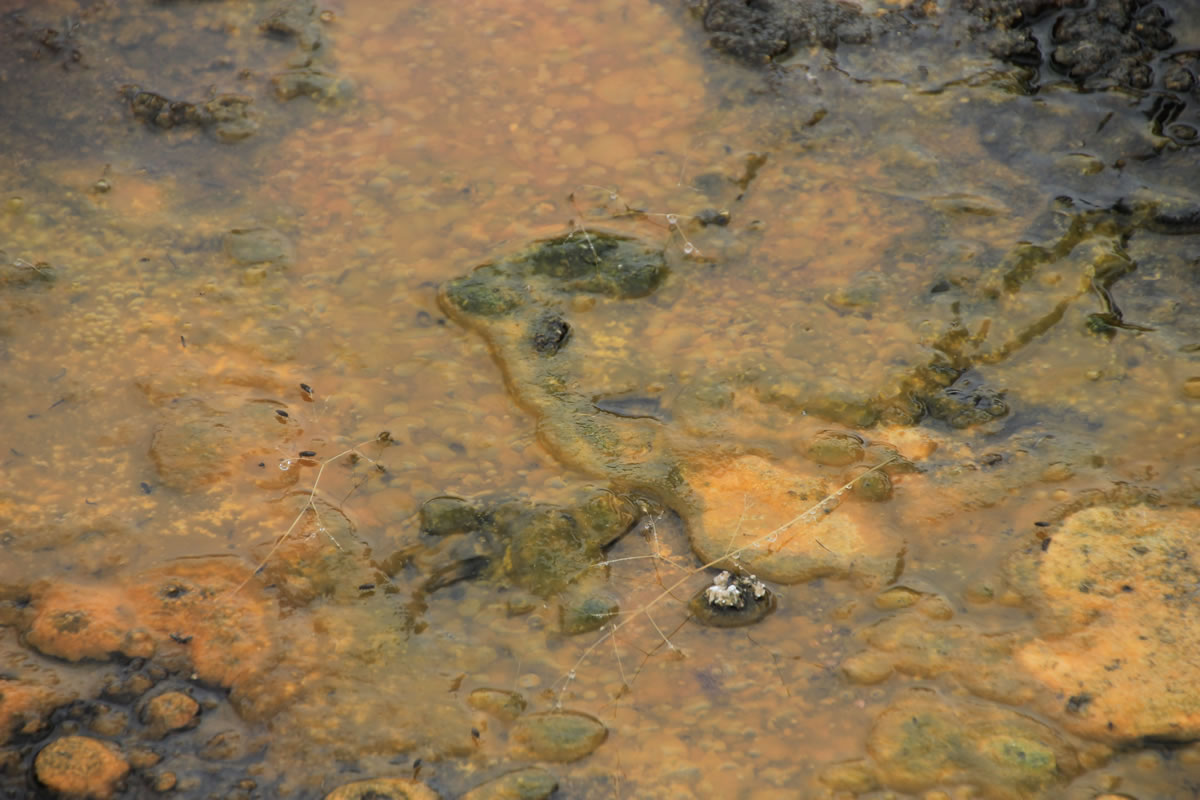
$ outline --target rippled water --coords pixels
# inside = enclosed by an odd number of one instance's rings
[[[561,797],[998,797],[1195,797],[1200,759],[1187,736],[1111,739],[1059,712],[1085,694],[1028,678],[1029,648],[1056,641],[1040,599],[1021,598],[1015,555],[1038,547],[1037,533],[1087,506],[1151,500],[1194,536],[1200,472],[1199,239],[1157,223],[1170,208],[1195,208],[1196,152],[1154,134],[1128,91],[1085,93],[1048,79],[1033,95],[982,48],[948,46],[937,56],[868,47],[796,52],[768,75],[713,53],[695,16],[672,2],[333,2],[272,19],[270,3],[3,2],[0,252],[0,513],[6,793],[33,792],[33,758],[47,742],[74,732],[116,743],[134,767],[116,796],[143,797],[171,775],[178,796],[318,797],[355,778],[415,776],[449,798],[513,767],[539,762],[559,780]],[[687,599],[708,582],[688,535],[759,537],[813,501],[855,475],[811,459],[811,439],[829,427],[889,446],[914,463],[883,504],[849,497],[829,515],[863,532],[857,548],[804,583],[773,583],[776,611],[750,628],[707,628],[688,618]],[[559,631],[571,595],[537,590],[501,550],[483,576],[431,590],[428,577],[470,570],[470,542],[420,532],[422,503],[453,495],[501,515],[507,501],[567,507],[607,489],[643,519],[605,555],[604,591],[626,612],[614,634]],[[629,235],[663,251],[669,276],[645,298],[530,296],[571,326],[562,361],[522,350],[522,332],[454,311],[444,286],[543,237]],[[1034,719],[1060,749],[1048,783],[1020,783],[966,757],[914,779],[898,766],[886,722],[915,704],[936,719],[958,715],[948,741]],[[481,686],[520,692],[534,712],[562,707],[596,716],[608,740],[586,759],[554,765],[520,751],[507,723],[466,703]],[[155,737],[144,704],[165,690],[191,693],[202,711],[184,730]],[[1200,18],[1175,10],[1175,38],[1195,41]],[[942,698],[933,712],[910,696],[915,685]],[[555,384],[586,405],[556,406]],[[1197,676],[1175,664],[1188,699]]]

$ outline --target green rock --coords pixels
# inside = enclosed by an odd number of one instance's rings
[[[876,595],[873,602],[876,608],[883,610],[895,610],[913,606],[921,599],[922,593],[904,586],[894,586]]]
[[[552,774],[540,768],[530,767],[508,773],[478,786],[464,794],[459,800],[544,800],[558,789],[558,781]]]
[[[893,487],[890,477],[883,468],[860,475],[853,485],[853,491],[856,497],[873,502],[881,502],[891,499],[893,492]]]
[[[539,508],[522,514],[505,527],[509,540],[506,562],[511,579],[540,597],[547,597],[560,591],[571,581],[582,574],[599,558],[600,549],[588,542],[573,517],[558,508]]]
[[[467,702],[470,707],[488,714],[505,722],[510,722],[518,717],[525,711],[527,704],[523,696],[516,692],[491,688],[480,688],[474,690],[468,695]]]
[[[560,605],[560,629],[565,634],[572,635],[595,631],[619,614],[619,602],[612,594],[601,590],[587,591],[581,590],[569,592]]]
[[[859,435],[847,432],[828,430],[818,433],[808,444],[805,452],[808,457],[817,463],[829,466],[845,466],[862,460],[865,452],[865,442]]]
[[[450,496],[443,496],[430,499],[423,504],[420,510],[420,529],[422,533],[437,536],[444,536],[478,530],[482,522],[480,512],[466,500]]]
[[[632,239],[600,233],[575,233],[538,243],[524,255],[529,273],[555,278],[560,287],[569,291],[596,293],[619,298],[635,298],[650,295],[660,284],[668,273],[663,252],[643,245]]]
[[[487,268],[481,268],[470,275],[450,282],[445,288],[445,296],[457,309],[470,314],[487,317],[492,317],[504,314],[521,305],[523,301],[520,295],[512,289],[489,279]]]
[[[972,785],[979,789],[983,797],[1001,799],[1059,796],[1053,793],[1082,770],[1073,748],[1050,727],[1002,706],[956,700],[923,688],[904,692],[877,720],[866,742],[877,768],[878,779],[889,788],[915,793],[940,785]]]
[[[628,531],[634,523],[636,518],[631,504],[608,491],[601,491],[575,508],[573,514],[580,526],[581,531],[591,543],[599,547],[606,547],[616,541]]]
[[[515,723],[509,736],[515,753],[519,757],[535,760],[558,762],[572,762],[587,756],[599,747],[607,739],[607,729],[599,720],[585,713],[569,711],[549,711],[524,716]]]

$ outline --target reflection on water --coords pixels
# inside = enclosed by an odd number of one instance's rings
[[[1200,776],[1195,610],[1200,353],[1196,160],[1161,97],[1122,89],[1084,94],[1043,67],[1039,86],[978,43],[952,46],[957,10],[908,10],[916,48],[880,34],[874,44],[799,48],[764,72],[710,49],[696,10],[629,0],[595,3],[104,3],[0,3],[10,47],[0,59],[5,112],[0,217],[0,576],[4,661],[0,706],[5,796],[24,797],[36,783],[99,797],[320,797],[351,780],[392,779],[344,796],[401,796],[418,782],[450,798],[497,779],[481,796],[638,797],[1189,797]],[[752,627],[702,626],[687,610],[716,574],[706,560],[768,579],[776,608]],[[1180,4],[1164,58],[1187,73],[1199,20]],[[867,9],[887,26],[894,3]]]

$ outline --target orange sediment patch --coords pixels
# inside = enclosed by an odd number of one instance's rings
[[[720,566],[754,574],[762,579],[787,584],[803,582],[821,577],[876,577],[891,574],[899,547],[879,525],[868,525],[860,508],[832,508],[828,513],[818,508],[835,489],[817,476],[787,469],[757,456],[742,456],[731,461],[715,460],[701,463],[687,470],[687,478],[699,502],[697,511],[686,516],[693,548],[704,562],[716,561],[735,552],[736,556],[723,560]]]

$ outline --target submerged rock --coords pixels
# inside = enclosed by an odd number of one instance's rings
[[[813,461],[819,464],[831,466],[844,466],[861,461],[865,453],[865,442],[862,437],[854,433],[828,430],[819,433],[810,440],[805,448],[805,454]]]
[[[582,712],[566,711],[549,711],[524,716],[515,723],[510,733],[511,747],[517,757],[543,761],[564,762],[576,761],[588,755],[598,748],[607,738],[607,729],[598,719]]]
[[[619,602],[613,594],[598,588],[580,587],[572,591],[567,592],[563,598],[560,607],[560,629],[564,634],[573,635],[598,630],[619,614]]]
[[[353,94],[353,85],[349,80],[322,69],[307,67],[283,71],[273,76],[272,81],[276,96],[281,100],[290,100],[300,97],[307,97],[314,101],[326,103],[332,103],[349,99]]]
[[[76,699],[76,693],[58,687],[40,666],[32,675],[0,677],[0,746],[7,744],[14,735],[26,736],[38,733],[48,725],[50,715],[55,709]]]
[[[775,597],[766,586],[752,576],[733,576],[726,570],[714,577],[713,583],[693,596],[688,605],[688,609],[693,618],[701,624],[711,627],[728,628],[750,625],[760,621],[775,609]]]
[[[193,127],[211,130],[220,139],[226,141],[237,141],[253,135],[258,129],[258,116],[250,109],[254,99],[243,95],[225,94],[202,103],[173,100],[157,93],[143,90],[137,86],[125,89],[133,116],[157,128],[166,129],[181,127]]]
[[[291,260],[291,244],[284,235],[272,229],[260,226],[236,227],[227,233],[224,240],[225,252],[232,261],[240,265],[274,264],[287,265]]]
[[[141,721],[148,727],[150,735],[160,738],[170,732],[179,730],[192,726],[197,723],[200,710],[199,702],[182,692],[172,691],[157,695],[147,703],[141,712]]]
[[[174,669],[186,670],[200,681],[231,688],[254,676],[270,662],[272,648],[267,621],[278,614],[272,601],[265,598],[256,583],[242,585],[253,569],[233,560],[215,558],[178,561],[104,585],[39,583],[32,588],[25,641],[41,653],[71,661],[106,660],[116,655],[132,658],[152,658]]]
[[[527,703],[524,697],[516,692],[491,688],[480,688],[474,690],[468,695],[467,703],[470,707],[488,714],[500,720],[510,722],[520,716],[526,709]]]
[[[572,516],[556,508],[533,509],[520,515],[504,526],[502,530],[508,541],[505,556],[505,562],[510,576],[522,586],[535,594],[545,597],[561,591],[570,582],[581,575],[600,558],[600,548],[587,542],[578,530],[578,524]]]
[[[952,427],[962,429],[990,422],[1007,414],[1008,406],[1002,390],[995,390],[974,380],[968,376],[964,376],[950,386],[937,392],[926,396],[925,400],[929,415],[935,419],[944,421]]]
[[[834,49],[840,41],[861,42],[869,40],[881,26],[854,6],[832,0],[811,0],[807,2],[748,3],[739,0],[708,0],[698,4],[705,28],[710,34],[710,42],[713,47],[750,63],[762,63],[791,51],[816,46]]]
[[[552,774],[539,768],[531,767],[507,773],[477,786],[461,796],[460,800],[545,800],[558,789],[558,781]]]
[[[53,741],[40,751],[34,761],[34,771],[39,783],[52,791],[71,798],[87,798],[91,800],[107,800],[115,795],[121,782],[130,770],[130,766],[118,748],[108,743],[85,736],[66,736]]]
[[[325,800],[440,800],[440,796],[430,788],[415,780],[403,778],[377,778],[358,781],[342,785],[325,796]]]
[[[528,306],[539,297],[560,304],[563,297],[577,293],[596,294],[625,299],[643,297],[657,289],[668,273],[663,251],[631,238],[599,232],[577,232],[561,237],[545,240],[503,261],[482,266],[467,276],[451,281],[443,288],[442,301],[449,311],[489,317],[502,315],[520,306]],[[534,309],[529,321],[531,326],[539,320],[542,309]]]
[[[479,529],[483,521],[480,512],[468,501],[455,497],[446,496],[432,498],[421,505],[420,513],[420,532],[435,536],[443,536],[459,533],[472,532]]]
[[[733,461],[715,460],[689,468],[686,478],[696,497],[696,510],[685,514],[694,550],[704,563],[732,570],[751,572],[770,582],[792,584],[824,577],[855,577],[871,581],[893,573],[900,545],[878,526],[861,524],[857,504],[837,506],[823,480],[789,471],[757,456],[744,456]]]
[[[629,531],[636,518],[634,505],[608,490],[588,490],[569,506],[533,505],[519,500],[476,505],[459,498],[445,496],[430,499],[421,508],[421,531],[429,537],[418,550],[401,551],[396,558],[414,562],[427,577],[425,591],[434,591],[460,581],[486,576],[510,583],[546,599],[567,590],[569,596],[563,599],[563,628],[567,633],[593,630],[616,611],[615,601],[603,593],[598,582],[588,578],[603,558],[603,550]],[[399,567],[387,566],[386,571],[393,572]]]
[[[1200,611],[1196,599],[1200,586],[1200,561],[1195,556],[1195,533],[1200,527],[1200,510],[1193,508],[1169,509],[1139,505],[1126,508],[1103,506],[1084,509],[1065,518],[1041,544],[1018,555],[1009,563],[1009,579],[1034,607],[1041,636],[1017,648],[1014,660],[1037,682],[1051,690],[1041,709],[1074,733],[1106,741],[1127,742],[1149,737],[1185,741],[1200,737],[1200,667],[1194,655],[1200,648]]]
[[[907,792],[920,792],[935,786],[970,785],[983,797],[995,800],[1018,800],[1054,797],[1061,787],[1082,770],[1073,747],[1050,728],[1033,719],[1001,707],[949,699],[925,688],[906,691],[877,719],[867,739],[867,749],[875,763],[877,778],[886,787]]]

